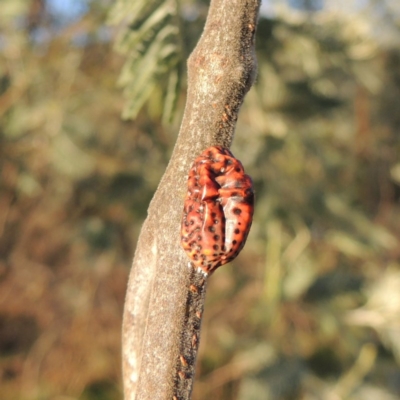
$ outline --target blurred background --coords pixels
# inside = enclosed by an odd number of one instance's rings
[[[400,3],[396,0],[290,1],[264,1],[257,34],[258,78],[242,107],[232,151],[255,181],[257,202],[253,227],[244,250],[234,262],[222,268],[210,278],[193,400],[311,400],[368,399],[392,400],[400,398]],[[185,62],[203,29],[208,0],[151,0],[142,10],[143,1],[120,0],[115,7],[112,0],[1,0],[0,11],[0,398],[6,400],[122,400],[121,363],[121,321],[126,283],[138,236],[149,202],[167,165],[177,134],[185,102]]]

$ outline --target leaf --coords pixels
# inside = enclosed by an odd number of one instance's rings
[[[134,0],[136,1],[119,0],[110,12],[109,23],[124,25],[116,41],[115,47],[117,51],[128,56],[117,84],[124,88],[124,93],[127,100],[123,112],[123,118],[127,119],[136,117],[138,113],[157,87],[161,89],[164,104],[163,113],[163,121],[166,122],[171,120],[175,107],[177,95],[180,88],[182,65],[182,44],[178,12],[178,0]]]

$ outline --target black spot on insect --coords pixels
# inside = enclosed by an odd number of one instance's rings
[[[235,197],[239,196],[239,193],[235,191],[231,193],[231,197]]]
[[[237,227],[234,231],[235,234],[239,234],[240,232],[240,231]]]
[[[241,173],[241,170],[238,166],[237,168],[236,166],[235,171],[239,173],[240,171]]]
[[[214,224],[218,224],[219,222],[218,218],[217,220],[216,218],[214,221]]]
[[[198,241],[201,241],[202,240],[202,236],[199,235],[197,238]]]
[[[234,239],[232,242],[233,245],[236,245],[237,243],[236,239],[235,241]],[[232,249],[231,250],[232,252]]]
[[[208,229],[210,232],[214,233],[215,232],[215,228],[213,226],[209,226]]]
[[[196,260],[198,260],[198,255],[196,254],[194,254],[193,258]]]
[[[214,220],[215,219],[217,215],[214,211],[213,213],[212,211],[211,216]]]
[[[214,235],[214,237],[213,237],[215,241],[217,241],[221,238],[220,237],[219,235]]]
[[[235,208],[234,207],[233,212],[235,215],[240,215],[242,213],[241,209],[237,208]]]
[[[189,224],[192,225],[194,225],[194,220],[192,220],[194,219],[190,220]]]
[[[219,246],[217,245],[213,245],[213,249],[216,250],[220,249],[219,248]]]

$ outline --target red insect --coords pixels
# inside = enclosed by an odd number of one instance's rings
[[[207,149],[196,158],[189,172],[188,183],[188,192],[185,200],[183,214],[181,230],[181,242],[193,265],[201,268],[205,273],[210,274],[218,267],[231,261],[239,254],[245,243],[251,226],[254,207],[254,196],[252,180],[244,171],[242,164],[232,154],[229,150],[220,146],[215,146]]]

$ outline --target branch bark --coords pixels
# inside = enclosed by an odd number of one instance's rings
[[[195,157],[207,147],[215,145],[230,147],[233,137],[239,110],[245,95],[252,85],[256,72],[256,60],[254,54],[254,40],[260,0],[212,0],[203,34],[188,61],[188,90],[186,107],[181,127],[170,162],[148,209],[148,216],[143,225],[137,247],[129,280],[125,305],[123,327],[123,372],[125,400],[190,399],[194,376],[194,370],[199,339],[199,334],[206,287],[206,280],[203,275],[188,267],[188,259],[180,245],[180,224],[188,171]]]

